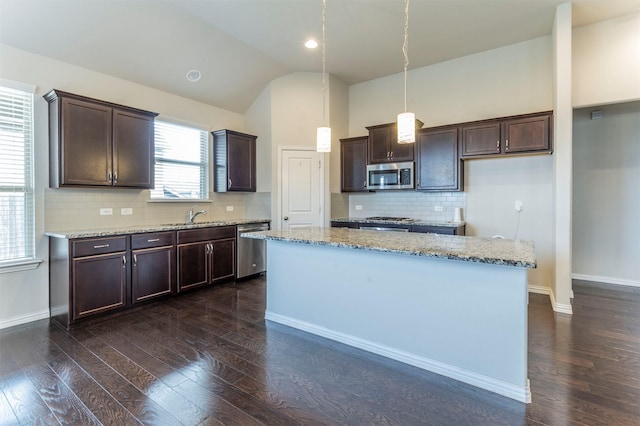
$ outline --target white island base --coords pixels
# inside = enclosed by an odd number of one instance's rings
[[[274,240],[268,240],[267,310],[266,319],[334,340],[458,380],[524,402],[531,402],[531,396],[527,374],[527,268],[520,267],[434,258]]]

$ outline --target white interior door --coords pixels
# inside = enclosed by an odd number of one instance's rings
[[[281,195],[281,229],[291,229],[305,227],[319,227],[323,226],[324,197],[323,193],[324,155],[315,151],[307,150],[283,149],[281,156],[281,174],[282,180]]]

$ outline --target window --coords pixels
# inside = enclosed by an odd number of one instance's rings
[[[208,157],[209,131],[159,120],[155,120],[155,187],[151,192],[151,199],[176,200],[203,200],[209,198],[209,164]]]
[[[35,256],[33,165],[33,96],[36,87],[0,79],[0,266],[7,265],[33,260]]]

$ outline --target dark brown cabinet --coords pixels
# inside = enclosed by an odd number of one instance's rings
[[[463,187],[463,166],[460,159],[458,135],[460,130],[456,127],[422,129],[416,133],[415,151],[416,155],[416,189],[424,191],[461,191]]]
[[[110,186],[153,189],[154,175],[154,123],[155,113],[97,100],[57,90],[53,90],[44,96],[49,104],[50,160],[50,187],[96,186]]]
[[[175,232],[161,232],[155,233],[131,235],[131,295],[133,304],[142,302],[175,293],[176,276],[175,271]]]
[[[506,155],[528,153],[550,153],[552,149],[552,119],[553,115],[551,111],[546,112],[487,120],[479,122],[461,124],[462,158],[474,158],[488,156]]]
[[[215,283],[222,280],[233,278],[235,274],[235,242],[236,230],[233,226],[177,231],[177,286],[178,292]]]
[[[340,163],[341,167],[341,192],[366,192],[366,172],[367,160],[368,136],[360,136],[351,138],[341,139],[340,147],[341,151]]]
[[[225,129],[212,132],[213,137],[214,155],[214,188],[215,192],[225,192],[229,191],[248,192],[256,192],[256,136]]]
[[[414,151],[413,144],[397,144],[397,123],[390,123],[366,127],[369,132],[368,145],[368,158],[369,164],[410,161],[414,161]],[[422,121],[416,120],[416,129],[420,129],[423,125]]]
[[[80,319],[105,312],[119,309],[128,305],[130,268],[129,261],[129,240],[127,236],[104,238],[92,238],[72,240],[55,238],[50,238],[50,304],[51,316],[66,327]]]
[[[463,224],[456,226],[443,226],[421,225],[412,225],[410,232],[423,233],[431,233],[449,235],[459,235],[464,236],[466,226]]]

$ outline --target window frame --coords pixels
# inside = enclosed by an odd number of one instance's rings
[[[28,124],[22,126],[29,132],[27,138],[23,138],[25,146],[22,167],[24,167],[24,185],[0,185],[0,191],[8,193],[24,193],[24,208],[26,220],[20,232],[24,246],[24,256],[0,258],[0,273],[9,273],[37,268],[42,261],[36,258],[36,208],[35,153],[35,98],[36,86],[29,84],[0,78],[0,88],[16,92],[29,98],[30,106],[28,120]]]
[[[211,130],[204,126],[182,121],[164,117],[156,117],[154,127],[154,140],[157,134],[158,128],[157,124],[160,123],[165,125],[181,127],[201,133],[200,158],[199,162],[184,161],[177,159],[159,158],[154,152],[154,188],[149,191],[149,197],[148,202],[155,203],[205,203],[212,202],[210,197],[211,181]],[[153,195],[159,191],[155,187],[160,181],[157,174],[158,170],[158,163],[169,164],[179,166],[196,166],[200,167],[200,174],[202,177],[204,166],[204,178],[200,179],[200,198],[160,197]]]

